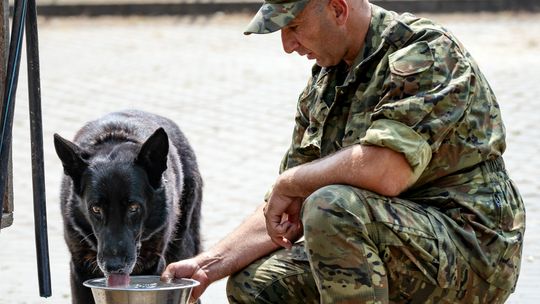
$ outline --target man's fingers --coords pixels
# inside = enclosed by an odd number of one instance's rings
[[[198,300],[204,291],[206,289],[201,286],[203,285],[196,286],[198,287],[193,288],[192,293],[190,299],[190,303],[197,303],[197,298]]]
[[[209,283],[207,279],[203,274],[203,272],[197,272],[200,270],[200,266],[196,263],[194,259],[185,260],[169,264],[166,268],[161,275],[161,281],[165,282],[169,282],[176,278],[190,278],[199,281],[201,284],[193,288],[190,301],[196,301],[203,294]]]
[[[292,246],[291,242],[285,237],[281,236],[274,236],[276,237],[271,237],[272,241],[276,244],[280,246],[285,248],[290,249]]]
[[[300,216],[297,212],[296,214],[294,214],[288,215],[288,221],[298,226],[300,223]]]
[[[267,227],[267,231],[273,242],[280,246],[289,249],[293,246],[290,239],[294,234],[295,227],[299,225],[286,221],[273,226]]]
[[[193,264],[188,261],[178,261],[180,262],[175,262],[168,265],[161,275],[161,281],[169,281],[176,278],[192,278],[197,270],[198,269],[198,265]]]
[[[274,243],[285,248],[291,248],[292,244],[291,240],[295,240],[299,231],[300,223],[299,219],[302,202],[300,198],[287,197],[282,195],[274,189],[268,202],[263,209],[268,234]]]
[[[169,283],[170,282],[175,278],[175,275],[172,271],[171,273],[172,264],[169,264],[161,275],[160,280],[163,282]]]

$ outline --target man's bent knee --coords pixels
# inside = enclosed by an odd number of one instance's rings
[[[365,223],[370,221],[367,209],[367,202],[362,193],[370,191],[355,188],[347,185],[330,185],[320,188],[307,197],[304,203],[302,211],[302,221],[305,226],[317,225],[322,222],[341,221],[345,213],[352,213]]]
[[[227,281],[226,290],[227,297],[230,303],[256,303],[255,300],[256,294],[259,292],[251,288],[249,281],[249,275],[242,271],[240,272],[230,276]]]
[[[302,218],[304,229],[305,244],[317,285],[321,294],[321,302],[326,303],[350,303],[354,302],[363,303],[370,302],[375,303],[387,301],[388,291],[385,267],[379,257],[377,249],[369,234],[368,226],[371,222],[368,197],[379,197],[367,191],[344,185],[332,185],[321,188],[308,197],[304,203]]]
[[[318,303],[319,295],[307,261],[302,243],[296,243],[291,250],[281,249],[261,259],[254,262],[246,268],[230,277],[227,283],[227,296],[230,303]]]

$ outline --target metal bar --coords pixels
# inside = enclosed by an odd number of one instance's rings
[[[2,82],[5,81],[7,73],[7,65],[8,59],[7,59],[9,47],[9,10],[10,8],[8,0],[0,0],[0,72],[0,78]],[[9,183],[11,180],[11,172],[7,172],[8,180],[6,184],[7,189],[4,190],[4,197],[0,197],[1,202],[0,204],[1,208],[0,217],[0,230],[10,225],[11,225],[12,214],[9,212],[12,208],[12,196],[10,195],[12,192]],[[5,86],[0,86],[0,98],[3,100],[5,92]],[[8,167],[11,162],[8,159]]]
[[[0,114],[0,197],[6,197],[7,184],[9,177],[9,159],[10,155],[15,98],[20,63],[22,40],[24,23],[26,16],[27,0],[16,0],[15,5],[8,62],[7,75],[5,85],[5,93]]]
[[[244,0],[187,1],[183,0],[153,1],[148,0],[145,4],[138,1],[131,3],[120,3],[116,4],[105,1],[90,4],[85,1],[51,1],[39,5],[39,15],[52,17],[57,16],[126,16],[130,15],[145,16],[170,15],[206,15],[218,12],[229,13],[255,13],[261,6],[261,1]],[[387,9],[400,12],[427,13],[472,12],[484,11],[489,12],[514,11],[535,12],[540,11],[540,1],[536,0],[413,0],[372,0],[371,3],[382,6]]]
[[[29,107],[30,117],[32,173],[34,209],[34,218],[36,253],[38,270],[40,297],[51,297],[51,286],[48,243],[46,209],[45,182],[44,169],[41,99],[40,76],[39,53],[37,23],[37,12],[35,0],[28,0],[28,6],[26,22],[26,40],[28,79]]]

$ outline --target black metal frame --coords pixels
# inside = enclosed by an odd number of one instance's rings
[[[13,117],[21,54],[23,32],[26,23],[26,36],[30,122],[31,136],[31,148],[34,212],[34,219],[40,296],[45,297],[51,296],[51,289],[46,216],[46,208],[44,174],[43,147],[39,61],[37,22],[37,12],[35,0],[16,0],[14,8],[12,31],[9,50],[7,73],[5,84],[5,92],[2,106],[0,112],[0,192],[0,197],[5,197],[4,193],[9,176],[8,169],[12,137]]]

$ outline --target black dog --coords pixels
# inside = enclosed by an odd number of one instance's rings
[[[55,134],[54,141],[56,151],[62,162],[65,174],[61,189],[61,207],[64,223],[64,234],[71,256],[71,276],[72,302],[77,304],[94,303],[90,289],[81,284],[88,279],[106,276],[112,284],[123,283],[130,275],[160,275],[167,263],[193,256],[200,251],[200,210],[202,194],[202,181],[193,151],[180,129],[171,120],[153,114],[137,111],[125,111],[107,115],[100,119],[88,123],[77,133],[73,143]]]

